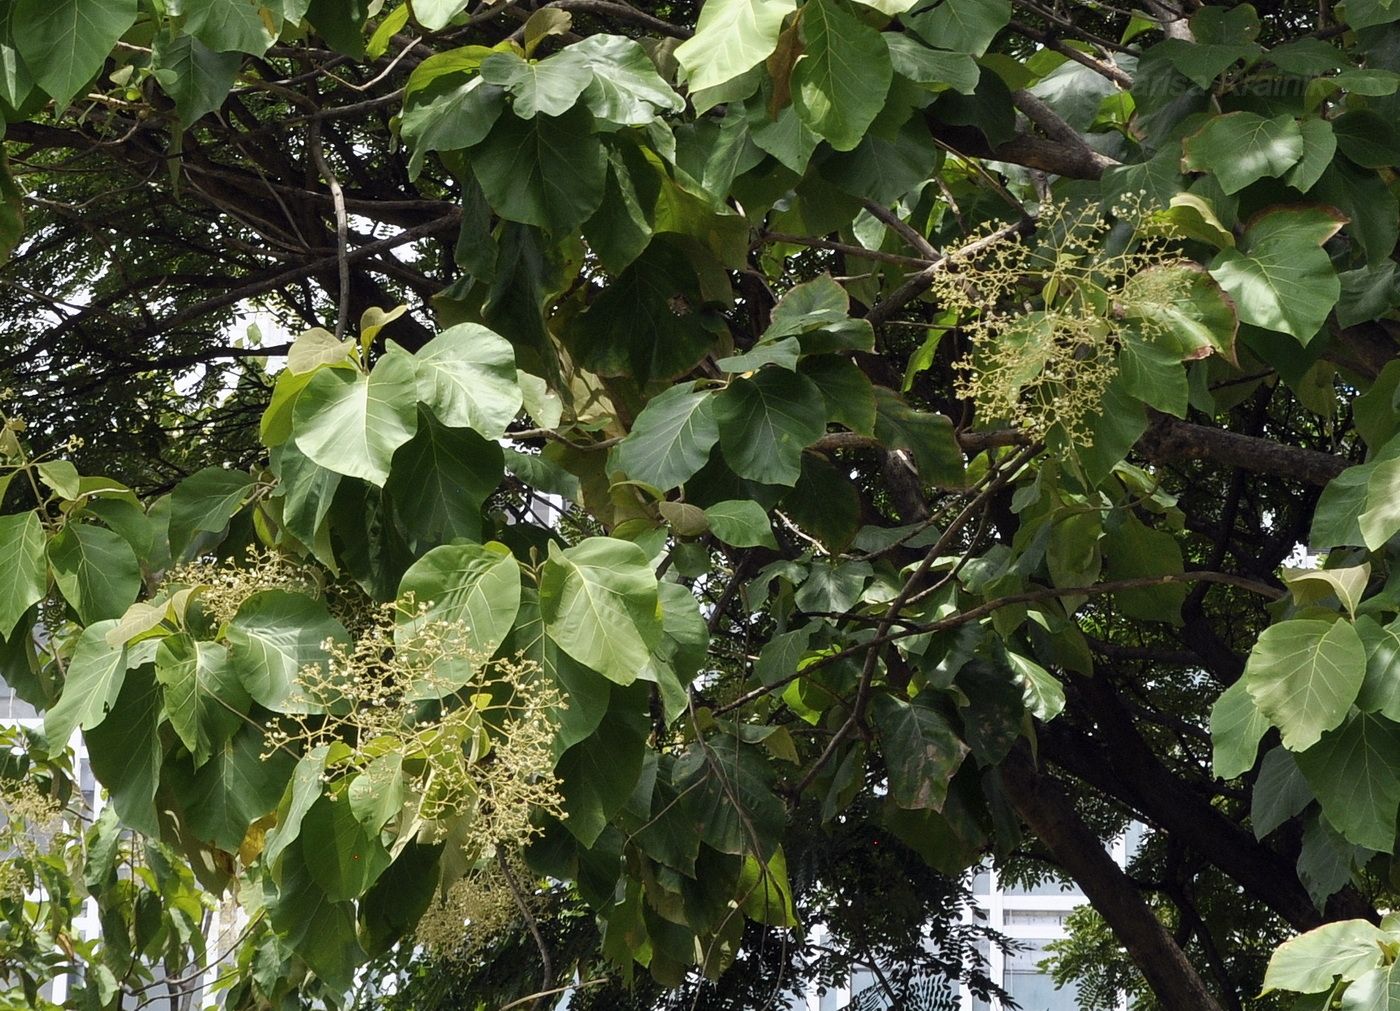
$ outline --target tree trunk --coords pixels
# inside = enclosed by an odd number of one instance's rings
[[[1082,821],[1059,786],[1035,769],[1023,746],[1014,750],[1001,766],[1001,780],[1012,806],[1080,887],[1126,949],[1167,1011],[1224,1011],[1161,922],[1155,916],[1128,877],[1107,852],[1093,831]]]

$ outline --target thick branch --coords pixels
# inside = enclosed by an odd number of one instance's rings
[[[1081,888],[1121,942],[1164,1007],[1184,1011],[1224,1011],[1170,934],[1156,917],[1122,869],[1109,856],[1096,834],[1083,822],[1057,783],[1038,773],[1021,747],[1007,757],[1001,768],[1001,782],[1014,809]]]

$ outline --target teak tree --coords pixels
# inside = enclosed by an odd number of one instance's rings
[[[1037,0],[497,0],[8,0],[0,20],[0,91],[6,158],[0,189],[3,427],[0,431],[0,670],[44,725],[12,735],[0,778],[10,857],[0,865],[0,1003],[43,1007],[42,983],[68,973],[67,1007],[179,1004],[215,962],[230,1009],[400,1000],[402,1006],[542,1007],[576,986],[575,1006],[754,1006],[785,987],[866,966],[898,1007],[937,1007],[951,978],[994,992],[975,955],[978,930],[958,922],[959,874],[990,857],[1012,874],[1074,879],[1089,897],[1055,963],[1090,1005],[1176,1008],[1400,1008],[1396,819],[1400,804],[1400,285],[1393,256],[1400,227],[1400,4],[1054,3]],[[79,732],[110,805],[88,823],[66,747]],[[1134,820],[1152,835],[1126,872],[1102,848]],[[205,939],[213,907],[238,912],[235,936]],[[103,936],[76,937],[73,919],[92,897]],[[400,976],[398,997],[368,994],[385,972]]]

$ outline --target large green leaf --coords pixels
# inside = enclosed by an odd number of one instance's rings
[[[717,503],[705,509],[704,513],[710,529],[719,540],[736,547],[753,547],[762,546],[777,549],[768,514],[759,503],[749,500],[731,500]]]
[[[1329,207],[1292,207],[1267,210],[1252,221],[1236,249],[1223,249],[1211,263],[1211,273],[1235,302],[1241,321],[1292,335],[1305,345],[1317,334],[1340,295],[1340,283],[1329,258],[1321,246],[1342,227],[1344,221]]]
[[[715,399],[714,412],[726,463],[738,475],[761,483],[793,486],[801,474],[801,451],[825,433],[826,421],[825,403],[818,387],[807,377],[779,368],[768,367],[749,378],[737,379]]]
[[[968,752],[968,748],[949,721],[937,710],[916,698],[912,703],[891,695],[880,695],[874,701],[874,715],[889,779],[890,795],[901,808],[942,810],[949,783]]]
[[[1244,677],[1248,691],[1261,712],[1280,728],[1285,746],[1300,752],[1315,745],[1323,733],[1341,724],[1361,688],[1366,670],[1366,652],[1354,626],[1345,620],[1291,619],[1269,627],[1260,637],[1250,655]]]
[[[893,77],[889,51],[879,33],[853,17],[835,0],[809,0],[802,8],[802,32],[807,51],[793,70],[793,102],[804,123],[839,151],[849,151],[861,143],[874,119],[881,111]]]
[[[241,62],[241,56],[235,52],[216,52],[197,39],[185,34],[158,37],[153,53],[155,75],[163,90],[173,99],[182,126],[187,127],[222,105],[232,86]]]
[[[411,167],[418,167],[424,154],[430,151],[456,151],[474,146],[485,138],[506,108],[506,89],[489,84],[474,74],[455,73],[436,78],[406,100],[401,122],[401,132],[414,151]],[[483,47],[474,47],[486,53],[491,52]]]
[[[416,435],[396,452],[385,490],[397,505],[397,514],[419,550],[458,538],[480,540],[482,532],[482,507],[503,478],[504,459],[501,447],[466,429],[446,428],[427,413],[421,414]]]
[[[1233,779],[1252,768],[1255,762],[1259,743],[1269,728],[1268,720],[1258,709],[1248,691],[1245,681],[1239,679],[1221,694],[1211,710],[1210,729],[1213,745],[1213,764],[1216,777],[1226,780]]]
[[[480,73],[483,80],[506,89],[513,96],[512,109],[517,117],[528,119],[539,113],[550,116],[559,116],[571,109],[595,77],[588,62],[575,55],[572,48],[541,61],[528,60],[512,52],[494,53],[481,62]]]
[[[160,693],[149,668],[143,667],[125,679],[107,717],[84,733],[92,773],[109,793],[114,807],[123,824],[153,838],[158,836],[159,831],[154,800],[158,784],[162,750],[157,728],[160,705]]]
[[[215,52],[240,52],[260,56],[275,42],[278,26],[272,23],[272,9],[256,0],[183,0],[184,30]]]
[[[646,553],[636,544],[608,537],[591,537],[563,551],[552,543],[540,579],[540,608],[548,636],[571,657],[620,685],[630,684],[645,667],[661,632],[657,582]]]
[[[135,22],[138,10],[137,0],[17,0],[14,6],[13,29],[15,45],[38,83],[62,108],[99,71],[118,40]]]
[[[1005,27],[1011,18],[1011,6],[1008,0],[944,0],[936,5],[910,15],[905,15],[900,18],[931,44],[954,52],[981,56],[1001,29]]]
[[[1330,989],[1337,975],[1352,980],[1383,961],[1386,954],[1380,943],[1389,939],[1380,928],[1364,920],[1347,920],[1330,923],[1286,941],[1274,953],[1265,972],[1264,992],[1279,989],[1305,993],[1314,993]]]
[[[166,718],[191,754],[196,768],[209,759],[215,747],[222,745],[240,726],[251,700],[229,661],[227,650],[217,643],[196,640],[185,632],[162,640],[156,650],[155,667],[157,680],[164,687],[164,709]]]
[[[178,557],[198,531],[217,532],[223,530],[242,505],[254,481],[247,473],[218,467],[206,467],[180,482],[171,494],[169,534],[172,553]]]
[[[32,511],[0,517],[0,639],[7,639],[24,613],[46,593],[47,569],[44,531],[38,512]]]
[[[1378,712],[1400,723],[1400,618],[1384,626],[1369,616],[1363,616],[1355,624],[1366,651],[1367,663],[1365,679],[1355,704],[1364,712]]]
[[[1198,132],[1186,139],[1183,146],[1185,168],[1194,171],[1211,171],[1218,180],[1224,193],[1231,194],[1266,176],[1280,176],[1299,161],[1304,152],[1304,139],[1296,119],[1289,113],[1268,119],[1251,112],[1233,112],[1211,118]]]
[[[227,628],[231,667],[253,700],[276,712],[303,713],[320,711],[320,705],[294,691],[302,667],[314,665],[325,671],[329,656],[323,645],[328,639],[343,644],[349,641],[348,632],[329,613],[324,603],[300,593],[271,589],[253,594],[243,601]]]
[[[297,448],[312,461],[338,474],[360,478],[381,487],[387,479],[394,451],[412,438],[416,425],[415,359],[399,350],[384,354],[368,376],[354,370],[323,368],[316,372],[293,408],[293,431]]]
[[[1389,852],[1395,843],[1397,814],[1400,810],[1400,725],[1385,717],[1358,712],[1337,728],[1325,734],[1318,743],[1297,755],[1297,763],[1321,803],[1324,816],[1348,841],[1380,852]]]
[[[251,824],[276,808],[295,766],[295,757],[281,750],[269,752],[261,726],[245,723],[238,732],[215,747],[209,760],[192,772],[186,766],[177,766],[171,778],[185,811],[187,824],[198,838],[211,842],[227,852],[237,852]]]
[[[48,556],[58,587],[84,623],[119,617],[135,599],[141,585],[140,567],[129,543],[115,532],[92,524],[71,522],[48,544]]]
[[[512,114],[502,116],[483,140],[473,148],[473,170],[492,208],[506,219],[542,228],[556,235],[572,233],[593,214],[603,200],[608,161],[602,144],[592,131],[592,115],[578,106],[561,116],[537,115],[527,120]]]
[[[608,709],[611,695],[610,681],[583,666],[561,650],[548,636],[540,613],[538,593],[532,588],[525,588],[516,624],[507,646],[510,652],[519,654],[531,661],[565,693],[567,703],[555,713],[559,725],[554,741],[556,759],[571,746],[588,737],[595,731]]]
[[[766,60],[776,48],[783,21],[797,6],[795,0],[708,0],[701,9],[694,35],[676,48],[675,57],[680,66],[684,81],[692,92],[723,85]]]
[[[1194,360],[1215,352],[1232,363],[1236,362],[1235,341],[1238,325],[1235,307],[1216,281],[1199,265],[1191,262],[1151,267],[1132,276],[1124,283],[1120,300],[1126,317],[1142,321],[1152,340],[1172,352],[1180,360]]]
[[[556,766],[567,815],[563,825],[585,846],[593,846],[610,820],[625,804],[635,788],[646,750],[647,720],[639,713],[617,713],[609,711],[603,718],[596,733],[565,751]]]
[[[484,545],[457,543],[434,548],[407,569],[399,588],[399,598],[414,602],[400,623],[395,637],[401,642],[412,642],[414,634],[428,622],[460,622],[465,628],[463,645],[473,654],[434,669],[435,684],[421,686],[417,691],[423,697],[438,697],[465,684],[479,664],[493,656],[513,625],[521,604],[521,581],[519,564],[504,545],[491,541]]]
[[[622,471],[630,478],[667,490],[681,486],[704,466],[720,434],[712,391],[698,389],[695,382],[673,385],[651,400],[637,417],[630,433],[611,453],[611,467]]]
[[[1356,518],[1365,545],[1374,552],[1380,550],[1400,528],[1400,459],[1389,459],[1375,462],[1367,482],[1365,508]]]
[[[300,832],[302,853],[312,877],[332,901],[353,900],[363,894],[389,865],[390,858],[376,833],[369,833],[356,817],[347,799],[323,797],[317,801],[305,815]]]
[[[125,646],[108,644],[107,633],[119,624],[113,619],[90,624],[83,632],[69,661],[61,695],[58,701],[45,715],[45,734],[52,746],[63,747],[77,728],[90,729],[102,721],[117,698],[127,674],[128,656]]]
[[[418,399],[445,425],[452,428],[471,428],[489,440],[500,437],[522,406],[522,395],[518,381],[514,351],[508,341],[483,326],[463,322],[444,331],[413,355]]]
[[[584,101],[597,119],[629,126],[645,126],[660,113],[682,111],[685,103],[657,72],[655,64],[637,41],[619,35],[592,35],[565,51],[587,62],[593,71],[593,79],[584,92]]]

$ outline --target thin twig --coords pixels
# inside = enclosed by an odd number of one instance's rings
[[[326,160],[321,138],[321,123],[318,119],[310,124],[308,132],[309,147],[314,163],[329,187],[334,205],[337,239],[337,257],[339,273],[339,301],[335,332],[336,340],[343,339],[350,308],[350,266],[348,256],[348,224],[343,190],[334,172]]]

